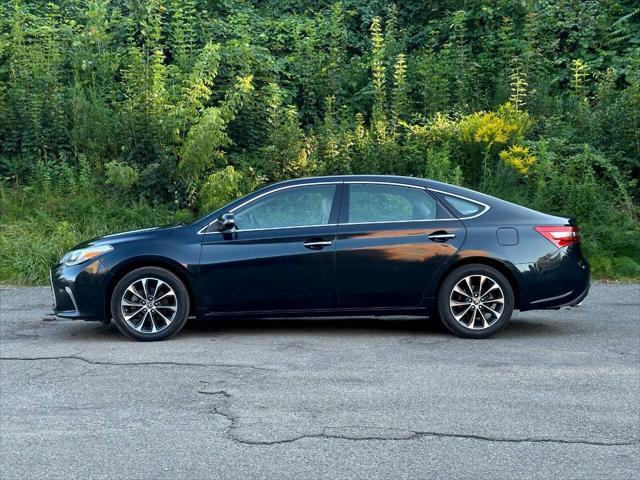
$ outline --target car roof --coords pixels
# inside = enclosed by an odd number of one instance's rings
[[[456,194],[479,200],[495,200],[495,198],[473,190],[433,180],[406,176],[384,175],[336,175],[332,176],[323,176],[309,177],[287,180],[270,184],[262,188],[265,190],[290,185],[300,185],[318,182],[367,182],[394,183],[419,186],[435,190],[439,190]]]
[[[428,186],[429,181],[421,178],[403,176],[383,175],[335,175],[331,176],[322,176],[308,177],[286,180],[268,185],[268,187],[311,183],[318,182],[360,182],[386,182],[413,185]]]

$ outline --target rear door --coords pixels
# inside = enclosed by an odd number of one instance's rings
[[[363,309],[374,308],[415,307],[422,304],[427,282],[460,247],[464,241],[466,231],[462,222],[455,218],[430,194],[422,187],[376,182],[345,182],[336,241],[336,275],[341,308]]]

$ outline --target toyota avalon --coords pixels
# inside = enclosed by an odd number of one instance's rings
[[[62,257],[51,271],[51,283],[55,301],[54,312],[60,317],[114,322],[125,335],[144,341],[165,339],[179,332],[190,316],[200,320],[227,317],[339,316],[404,314],[438,317],[453,334],[469,338],[486,338],[505,328],[514,310],[555,309],[580,303],[589,290],[589,266],[581,251],[579,231],[575,218],[545,214],[467,189],[424,179],[387,176],[335,176],[292,180],[269,185],[227,205],[190,224],[165,228],[153,228],[110,235],[82,243]]]

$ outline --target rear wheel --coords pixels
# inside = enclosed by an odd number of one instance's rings
[[[510,320],[514,307],[514,299],[513,290],[507,279],[497,270],[489,266],[478,264],[471,264],[459,268],[450,273],[444,281],[438,293],[438,310],[440,318],[446,327],[456,335],[467,338],[487,338],[502,329]]]
[[[164,269],[156,267],[143,267],[135,270],[124,276],[117,284],[113,292],[111,300],[111,309],[114,321],[121,332],[137,340],[144,341],[153,341],[165,339],[175,334],[182,329],[187,319],[190,307],[188,291],[182,281],[172,273]]]

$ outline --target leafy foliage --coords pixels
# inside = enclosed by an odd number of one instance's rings
[[[117,194],[126,198],[133,211],[152,222],[151,208],[205,212],[266,182],[313,174],[356,173],[416,175],[465,185],[542,210],[569,212],[579,217],[596,275],[640,277],[640,253],[637,247],[640,162],[640,11],[631,3],[596,0],[572,2],[464,2],[458,1],[385,3],[378,0],[344,0],[326,5],[308,0],[219,2],[196,0],[57,1],[10,0],[0,5],[0,175],[3,186],[2,237],[6,265],[9,238],[19,216],[5,213],[24,207],[24,218],[59,219],[61,232],[48,230],[55,253],[79,235],[65,233],[69,220],[58,211],[34,216],[35,201],[72,195],[86,203],[77,215],[95,214],[86,205]],[[41,272],[23,277],[15,268],[0,279],[43,280]],[[104,229],[116,230],[122,225],[107,215]]]

